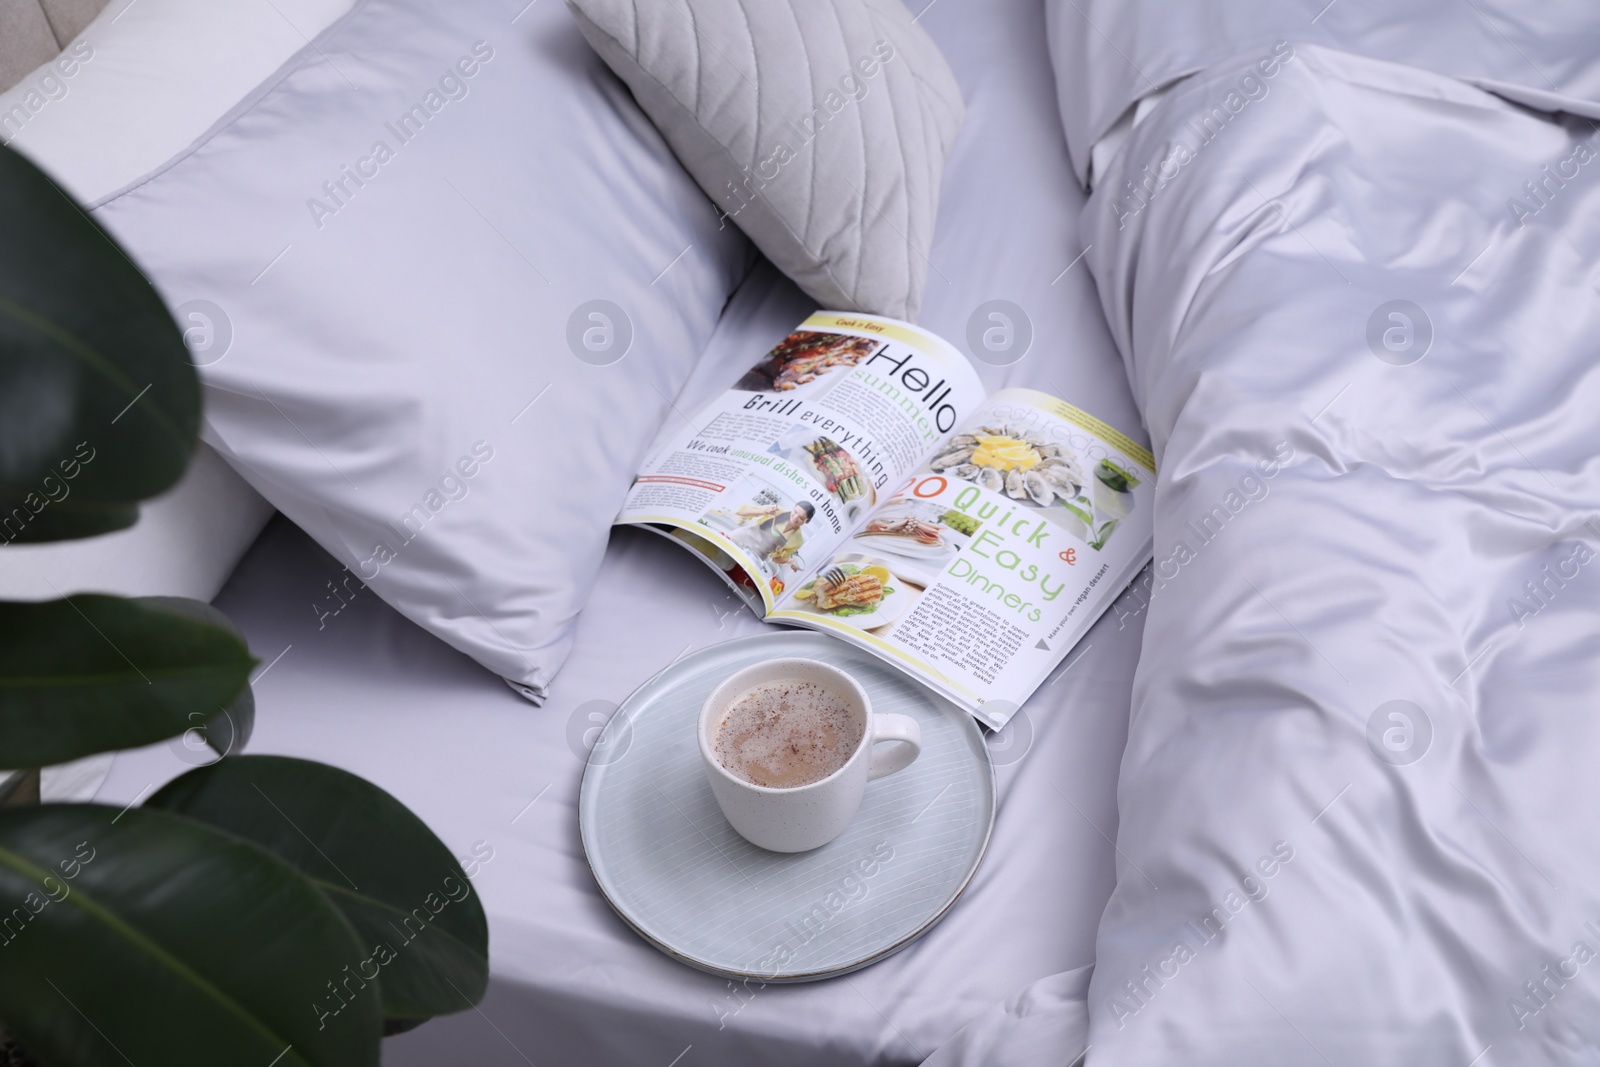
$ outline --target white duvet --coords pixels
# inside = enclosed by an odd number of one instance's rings
[[[1153,440],[1159,467],[1155,566],[1118,608],[1146,619],[1119,792],[1118,882],[1101,922],[1093,971],[1055,976],[996,1009],[930,1060],[931,1065],[1086,1062],[1090,1064],[1437,1064],[1441,1067],[1593,1062],[1600,1049],[1600,429],[1600,138],[1590,121],[1532,111],[1442,74],[1288,39],[1217,62],[1179,85],[1132,132],[1084,211],[1088,261]]]

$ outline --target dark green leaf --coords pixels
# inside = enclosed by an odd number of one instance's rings
[[[0,499],[0,542],[37,543],[85,538],[124,529],[135,524],[139,516],[137,504],[118,504],[73,506],[77,503],[68,499],[65,505],[45,502],[45,497],[37,495],[22,501]],[[58,478],[52,485],[62,484]]]
[[[64,762],[102,751],[139,746],[174,736],[195,725],[192,712],[210,719],[231,705],[244,687],[254,661],[241,640],[222,627],[165,606],[97,595],[86,595],[42,603],[0,603],[0,766],[38,766]]]
[[[261,844],[307,875],[345,915],[362,940],[368,962],[359,973],[379,976],[385,1016],[393,1020],[413,1020],[466,1009],[482,997],[488,978],[488,928],[483,909],[466,875],[448,850],[420,819],[386,791],[348,772],[316,762],[277,756],[239,756],[185,774],[154,794],[144,805],[180,813]]]
[[[27,541],[86,536],[130,525],[139,501],[156,495],[178,482],[195,448],[200,410],[198,382],[177,326],[151,284],[116,243],[43,173],[18,154],[0,147],[0,433],[0,541]]]
[[[247,682],[233,702],[220,712],[208,718],[202,717],[193,729],[201,742],[221,757],[243,752],[253,732],[255,717],[255,703],[252,686]],[[139,602],[164,607],[198,620],[215,624],[245,642],[245,636],[225,613],[211,605],[194,599],[169,596],[137,598]]]
[[[375,988],[348,979],[346,967],[361,957],[358,941],[339,913],[297,872],[261,848],[173,814],[90,805],[50,805],[0,814],[0,1019],[34,1055],[60,1067],[125,1067],[128,1063],[177,1067],[249,1064],[283,1067],[377,1067],[381,1022]]]
[[[209,720],[201,731],[206,744],[220,757],[241,754],[252,736],[255,719],[255,701],[251,687],[247,682],[235,700],[220,713]]]

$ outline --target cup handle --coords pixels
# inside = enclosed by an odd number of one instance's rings
[[[887,713],[872,715],[872,749],[868,774],[868,781],[895,774],[908,766],[920,755],[922,742],[920,726],[917,721],[905,715]],[[896,742],[890,748],[883,749],[876,747],[882,742]]]

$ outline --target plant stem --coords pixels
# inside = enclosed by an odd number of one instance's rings
[[[0,777],[0,808],[11,807],[33,806],[40,804],[40,771],[36,769],[25,769],[6,773],[5,777]]]

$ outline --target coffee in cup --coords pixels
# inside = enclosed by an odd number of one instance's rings
[[[860,744],[863,727],[847,702],[832,690],[812,680],[782,679],[758,684],[735,699],[714,735],[713,749],[718,762],[737,777],[755,785],[770,788],[791,788],[817,782],[842,768]]]
[[[841,834],[859,810],[868,781],[901,771],[918,757],[922,741],[918,721],[902,714],[874,714],[866,690],[844,670],[813,659],[787,658],[766,661],[736,672],[713,691],[702,707],[697,730],[700,750],[714,796],[733,829],[755,845],[778,852],[797,852],[819,847]]]

